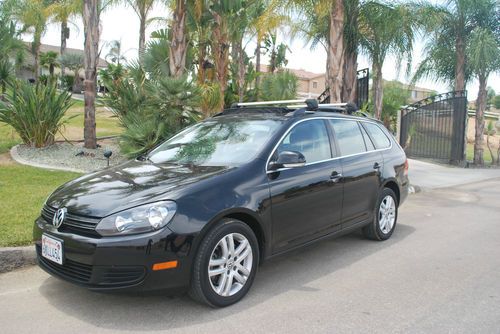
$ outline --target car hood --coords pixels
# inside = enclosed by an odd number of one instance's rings
[[[178,193],[187,186],[199,181],[216,176],[227,171],[230,167],[198,166],[185,166],[165,164],[159,165],[146,161],[131,161],[121,165],[101,171],[85,175],[66,184],[56,190],[47,201],[48,205],[57,208],[66,207],[69,212],[81,215],[96,217],[103,217],[118,211],[154,201],[164,199],[170,199],[175,200]]]

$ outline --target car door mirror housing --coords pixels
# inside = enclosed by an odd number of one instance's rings
[[[303,154],[297,151],[283,151],[279,153],[277,160],[270,162],[270,169],[275,170],[281,168],[295,168],[305,166],[306,160]]]

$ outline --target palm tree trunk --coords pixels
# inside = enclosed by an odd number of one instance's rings
[[[342,85],[343,75],[343,61],[344,39],[343,35],[344,21],[344,5],[342,0],[335,0],[333,3],[330,13],[330,18],[329,39],[328,43],[329,63],[327,67],[327,80],[330,92],[330,102],[341,102]]]
[[[356,102],[357,86],[357,51],[346,51],[344,54],[344,67],[343,74],[342,97],[342,101],[347,102]]]
[[[170,53],[169,62],[171,75],[177,78],[183,75],[186,65],[187,43],[186,20],[186,0],[176,0],[176,7],[173,15],[172,34],[172,39],[170,47]]]
[[[256,70],[255,87],[256,97],[258,101],[258,99],[259,93],[258,95],[260,83],[261,59],[261,40],[258,36],[257,40],[257,44],[255,52],[256,60],[256,66],[255,70]]]
[[[456,41],[456,57],[455,80],[455,90],[458,91],[465,90],[465,42],[461,36],[457,36]]]
[[[84,33],[85,37],[84,48],[85,55],[84,59],[85,67],[85,79],[84,84],[85,88],[84,95],[84,148],[96,149],[96,137],[95,106],[96,90],[96,78],[97,62],[99,50],[98,48],[99,42],[99,19],[100,0],[84,0],[83,13]]]
[[[239,56],[238,59],[238,88],[239,102],[243,102],[245,90],[245,81],[246,69],[244,61],[244,52],[242,44],[243,44],[242,38],[240,38],[237,42],[237,51]]]
[[[145,50],[145,40],[146,20],[146,15],[143,13],[141,13],[140,21],[139,34],[139,54],[138,52],[139,59],[139,63],[143,65],[143,58]]]
[[[41,35],[40,33],[36,31],[34,39],[32,44],[33,60],[34,58],[33,67],[33,71],[34,79],[37,81],[39,77],[40,73],[40,66],[39,61],[40,53],[41,39]]]
[[[227,77],[229,57],[229,39],[228,32],[222,17],[217,13],[213,13],[213,16],[216,23],[212,31],[213,37],[213,42],[212,47],[215,65],[217,81],[219,85],[220,89],[220,94],[219,109],[222,110],[224,106],[225,94],[227,82]]]
[[[68,25],[66,21],[62,21],[61,24],[61,39],[60,52],[60,56],[62,56],[65,54],[67,42],[68,34]],[[61,66],[61,76],[65,77],[65,67],[62,63]]]
[[[374,115],[376,119],[381,119],[382,108],[383,94],[382,65],[382,64],[374,61],[373,63],[372,72],[373,74],[372,93],[374,105]]]
[[[487,80],[485,76],[479,76],[479,88],[478,97],[476,103],[475,131],[474,156],[474,164],[479,165],[483,165],[484,163],[483,151],[484,141],[484,136],[483,138],[485,124],[484,117],[484,112],[486,104],[487,96],[487,91],[486,86]]]

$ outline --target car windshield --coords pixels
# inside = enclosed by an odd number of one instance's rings
[[[186,129],[165,142],[151,152],[148,156],[149,160],[156,164],[166,163],[187,164],[207,166],[237,166],[252,160],[261,150],[281,123],[278,119],[241,119],[215,118],[197,124]]]

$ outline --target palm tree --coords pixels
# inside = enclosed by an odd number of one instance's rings
[[[453,82],[454,90],[465,90],[466,84],[471,76],[471,72],[467,65],[467,56],[466,48],[472,32],[480,23],[489,20],[498,20],[498,15],[493,14],[490,9],[495,6],[495,0],[448,0],[442,5],[434,5],[427,3],[420,3],[416,5],[416,17],[421,25],[430,36],[429,40],[425,48],[426,52],[425,58],[419,65],[413,79],[414,82],[423,77],[431,77],[443,80],[447,82]]]
[[[70,35],[70,29],[68,25],[70,18],[75,15],[81,13],[82,7],[82,0],[59,0],[57,1],[52,1],[52,4],[48,8],[48,12],[51,13],[52,17],[54,21],[60,23],[61,36],[60,37],[60,54],[61,56],[65,54],[67,41]],[[65,74],[65,67],[61,65],[61,75],[64,76]]]
[[[73,71],[74,75],[73,88],[72,87],[73,92],[76,92],[80,93],[82,91],[80,83],[80,72],[84,65],[84,57],[82,54],[72,53],[66,53],[59,57],[59,63],[63,66]]]
[[[125,3],[129,5],[134,11],[138,17],[140,21],[139,32],[139,62],[142,63],[144,53],[145,49],[145,35],[146,29],[148,22],[148,16],[153,8],[154,4],[158,1],[154,0],[125,0]]]
[[[58,55],[56,52],[52,51],[48,51],[45,53],[41,53],[40,56],[40,62],[42,66],[49,69],[49,73],[51,77],[54,75],[54,69],[59,65],[58,62]]]
[[[15,14],[17,18],[23,25],[22,31],[33,33],[33,39],[31,47],[31,51],[34,59],[33,66],[33,74],[36,80],[40,74],[39,58],[40,54],[41,38],[46,29],[46,23],[49,15],[47,0],[22,0],[16,3]]]
[[[469,44],[467,47],[467,56],[472,73],[478,78],[479,84],[478,96],[476,102],[475,142],[474,145],[474,163],[480,165],[484,165],[483,151],[484,137],[483,137],[485,125],[484,112],[486,108],[487,96],[487,79],[491,73],[500,70],[500,46],[499,39],[495,37],[493,31],[487,27],[478,27],[473,30],[470,36]]]
[[[122,50],[121,40],[114,40],[109,43],[110,48],[105,58],[107,61],[108,59],[113,63],[118,64],[119,66],[122,61],[126,61],[126,59]]]
[[[4,59],[0,59],[0,83],[1,91],[0,100],[4,101],[4,96],[5,96],[7,84],[10,82],[13,76],[14,70],[13,66],[7,58],[2,58]]]
[[[170,48],[169,62],[170,66],[170,72],[173,77],[178,78],[184,74],[186,65],[186,59],[188,46],[186,26],[187,12],[187,0],[175,0],[175,6],[173,14],[173,20],[171,29],[172,33]]]
[[[374,114],[377,119],[381,118],[383,93],[382,68],[387,55],[391,54],[395,55],[399,64],[406,56],[410,64],[413,46],[415,26],[411,11],[406,5],[389,5],[371,1],[360,8],[359,16],[359,40],[362,51],[370,58],[372,65],[372,73],[373,77],[372,90],[372,97],[374,104]]]

